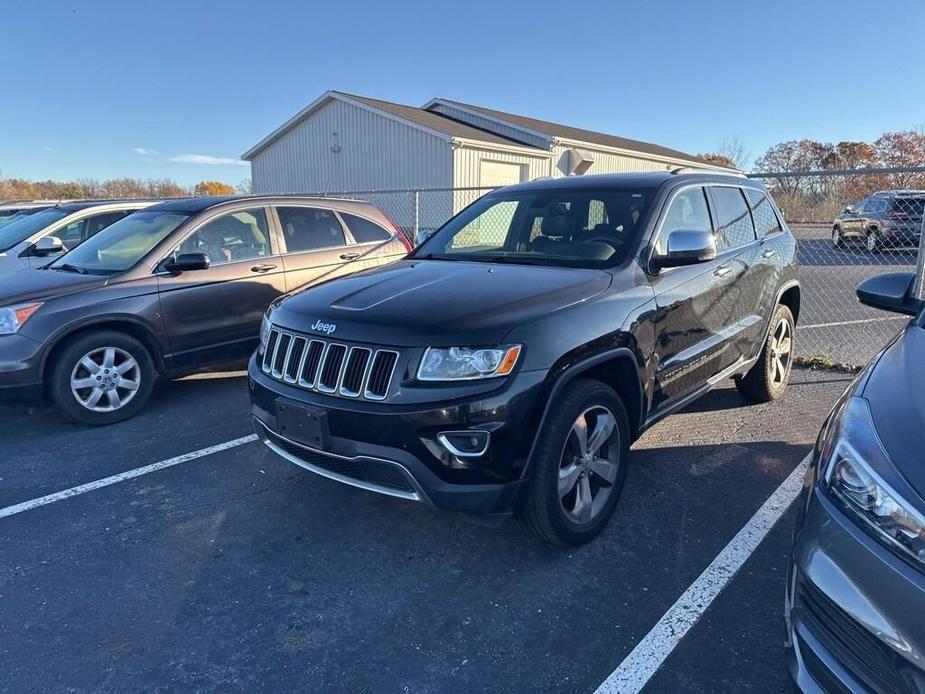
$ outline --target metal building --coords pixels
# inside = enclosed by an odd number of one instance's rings
[[[539,178],[595,173],[660,170],[692,165],[717,168],[693,156],[662,146],[586,130],[443,99],[434,99],[420,108],[334,91],[328,91],[241,156],[251,162],[254,193],[311,193],[415,189],[489,187],[512,184]],[[429,205],[428,213],[435,219],[448,217],[458,205],[448,193],[445,199]]]

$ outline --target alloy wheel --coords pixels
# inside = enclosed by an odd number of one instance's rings
[[[788,320],[784,319],[780,321],[772,336],[770,343],[770,378],[772,385],[776,388],[782,387],[786,380],[791,366],[793,349],[792,329]]]
[[[108,346],[94,349],[83,356],[72,369],[70,384],[73,397],[85,408],[94,412],[111,412],[122,408],[134,398],[141,384],[141,369],[135,358],[129,353],[121,348]]]
[[[598,405],[589,408],[580,413],[571,427],[564,446],[558,476],[558,495],[562,509],[569,520],[577,524],[588,524],[599,514],[606,504],[618,475],[620,445],[615,416],[608,408]]]
[[[870,231],[867,236],[866,247],[869,252],[874,252],[878,250],[879,246],[879,235],[877,231]]]

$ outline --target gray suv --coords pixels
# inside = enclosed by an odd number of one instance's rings
[[[925,204],[925,191],[915,190],[894,190],[878,192],[846,208],[833,222],[832,241],[836,248],[842,248],[851,242],[862,242],[871,253],[887,249],[917,247],[921,230],[923,211]]]
[[[357,201],[287,197],[209,198],[170,201],[154,205],[116,222],[44,268],[14,273],[0,283],[0,399],[49,397],[69,419],[94,426],[127,419],[141,409],[152,392],[157,374],[188,372],[204,366],[245,357],[256,348],[262,318],[270,303],[286,292],[358,270],[387,263],[405,256],[411,247],[402,234],[375,206]]]

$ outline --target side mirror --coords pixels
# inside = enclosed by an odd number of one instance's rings
[[[923,309],[923,302],[912,296],[915,277],[915,272],[894,272],[877,275],[860,282],[855,293],[862,304],[875,308],[902,314],[915,316]]]
[[[36,241],[32,248],[32,255],[40,257],[44,257],[65,252],[65,248],[62,241],[58,237],[52,236],[46,236]]]
[[[414,245],[419,246],[427,240],[434,234],[436,230],[427,228],[421,228],[415,233],[414,238]]]
[[[201,270],[206,270],[212,265],[209,256],[203,252],[190,252],[180,254],[165,261],[163,267],[167,272],[176,273]]]
[[[691,265],[709,261],[714,259],[716,255],[715,239],[711,231],[675,230],[670,233],[667,240],[667,248],[666,253],[656,258],[657,267],[664,268]]]
[[[854,209],[855,208],[851,205],[844,207],[843,213],[848,214],[852,213]]]

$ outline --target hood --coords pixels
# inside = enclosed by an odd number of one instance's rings
[[[288,297],[274,313],[273,321],[293,330],[311,332],[311,326],[318,320],[336,327],[329,337],[399,346],[417,346],[498,345],[513,326],[588,299],[605,291],[613,278],[608,272],[597,270],[454,261],[432,261],[412,259],[373,269],[302,290]]]
[[[105,285],[108,281],[107,277],[96,275],[85,275],[63,271],[31,269],[9,274],[0,278],[0,307],[36,300],[45,300]]]
[[[925,447],[925,329],[911,324],[904,332],[883,354],[869,375],[861,396],[868,400],[879,438],[889,454],[891,462],[921,497],[925,499],[925,457],[921,454]]]

